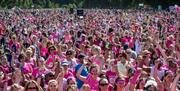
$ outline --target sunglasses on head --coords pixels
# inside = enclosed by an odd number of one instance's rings
[[[107,83],[101,83],[100,86],[107,86],[109,84]]]
[[[125,80],[119,80],[118,79],[117,84],[124,84],[125,82]]]
[[[37,87],[30,87],[27,89],[34,90],[32,89],[37,89]]]

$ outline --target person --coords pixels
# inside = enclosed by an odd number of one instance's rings
[[[84,68],[84,66],[81,66],[77,73],[76,74],[77,78],[84,82],[85,83],[90,85],[91,89],[91,91],[92,91],[96,90],[94,91],[98,90],[98,87],[99,83],[97,82],[101,79],[98,77],[99,73],[99,69],[97,65],[93,65],[89,67],[91,68],[90,69],[88,75],[89,76],[82,76],[81,73]]]
[[[68,86],[66,91],[78,91],[77,87],[75,85],[72,85]]]
[[[72,71],[70,70],[69,66],[69,62],[67,61],[63,61],[62,64],[64,71],[64,78],[66,78],[66,79],[70,77],[73,77],[74,76]]]
[[[75,86],[77,89],[77,85],[76,80],[74,77],[71,77],[67,78],[66,90],[67,89],[68,90],[70,86]]]
[[[75,70],[74,69],[77,64],[76,59],[72,56],[74,56],[74,50],[70,49],[66,51],[66,57],[65,61],[68,61],[69,62],[69,66],[71,70]]]
[[[24,88],[18,84],[13,84],[10,88],[10,90],[8,91],[24,91]]]
[[[35,82],[37,81],[31,80],[29,81],[28,81],[24,89],[24,91],[43,91],[41,87]]]
[[[137,83],[136,88],[137,91],[143,91],[144,87],[145,87],[146,79],[144,78],[140,78]]]
[[[110,84],[113,86],[115,85],[115,80],[118,76],[119,72],[118,73],[117,61],[113,60],[110,62],[110,68],[111,66],[110,70],[108,70],[106,71],[106,75]]]
[[[120,90],[129,91],[139,90],[142,91],[146,90],[171,91],[179,91],[179,73],[178,71],[180,63],[180,46],[179,35],[180,37],[179,17],[177,13],[173,13],[166,11],[143,10],[133,9],[124,10],[120,9],[85,9],[86,15],[81,19],[74,14],[70,14],[64,9],[26,9],[20,10],[15,8],[12,10],[1,10],[0,13],[0,84],[0,90],[22,90],[18,87],[29,88],[24,85],[33,79],[37,84],[30,84],[29,86],[31,90],[36,90],[35,86],[39,86],[44,90],[55,90],[60,91],[73,90],[90,91],[97,90],[122,91]],[[51,87],[52,85],[56,87]]]
[[[55,80],[50,80],[48,83],[48,90],[46,91],[58,91],[58,82]]]
[[[83,84],[83,87],[82,85],[81,91],[91,91],[90,88],[91,87],[87,84]]]
[[[99,91],[109,91],[109,83],[107,79],[105,78],[101,78],[99,81]]]
[[[115,86],[114,90],[117,91],[123,91],[125,87],[125,79],[119,76],[120,77],[116,78],[115,82]]]
[[[172,86],[173,80],[174,75],[172,71],[168,70],[166,70],[162,79],[162,81],[160,80],[157,74],[158,65],[161,63],[158,61],[155,63],[154,74],[155,75],[153,75],[155,79],[158,84],[159,90],[163,91],[167,91],[173,89],[175,90],[175,88],[176,87]],[[175,82],[177,82],[177,79],[174,79]],[[177,76],[178,78],[178,74],[179,74],[177,71]]]
[[[64,72],[62,71],[57,75],[59,76],[55,79],[50,80],[48,83],[47,91],[63,91],[63,82]]]
[[[103,65],[102,65],[104,62],[104,58],[102,54],[101,56],[101,47],[97,46],[94,45],[91,50],[93,54],[94,55],[90,58],[92,61],[92,62],[100,66],[101,70],[103,67]]]
[[[78,55],[79,63],[75,68],[75,69],[76,75],[77,73],[84,64],[85,66],[85,55],[84,54],[80,54]],[[76,76],[77,85],[78,89],[80,89],[84,83],[83,81]],[[87,76],[88,74],[88,72],[87,67],[84,67],[81,72],[80,75],[83,76]]]

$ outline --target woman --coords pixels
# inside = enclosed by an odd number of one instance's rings
[[[110,84],[112,84],[114,87],[115,81],[115,80],[118,76],[118,71],[117,62],[114,60],[113,59],[110,63],[110,70],[106,71],[106,75]]]
[[[124,91],[125,85],[125,79],[120,77],[118,77],[115,81],[115,85],[116,83],[115,88],[114,90],[117,91]]]
[[[99,80],[99,76],[98,78],[99,72],[99,70],[97,65],[92,65],[91,67],[90,65],[90,70],[87,77],[86,76],[82,76],[81,73],[84,67],[85,66],[81,66],[77,73],[76,74],[77,78],[79,79],[90,86],[91,87],[91,91],[96,90],[98,90]]]
[[[63,91],[63,82],[64,72],[62,71],[57,75],[59,76],[55,79],[50,80],[48,83],[47,91]]]
[[[24,88],[18,84],[13,84],[10,89],[10,91],[24,91]]]
[[[49,47],[48,50],[48,57],[46,63],[46,67],[51,70],[53,70],[54,66],[55,66],[55,62],[53,62],[59,58],[57,55],[57,48],[53,45]]]
[[[137,91],[143,91],[146,81],[146,80],[142,78],[140,79],[139,80],[137,83],[136,88]]]
[[[37,84],[37,82],[33,80],[29,80],[31,81],[27,82],[26,87],[25,85],[24,91],[43,91],[41,87]]]
[[[48,90],[46,91],[58,91],[58,82],[55,80],[50,80],[48,83]]]
[[[68,87],[66,91],[78,91],[77,86],[75,85],[72,85],[68,86]]]
[[[153,75],[157,83],[159,88],[157,88],[161,91],[173,91],[170,89],[173,89],[175,87],[172,85],[174,76],[173,72],[169,70],[165,71],[163,78],[162,76],[162,81],[160,80],[157,73],[158,71],[158,66],[160,63],[158,60],[156,63],[155,61],[154,75]],[[175,79],[174,81],[176,81]]]
[[[37,62],[37,67],[35,68],[34,69],[32,73],[32,74],[35,78],[46,74],[50,71],[45,67],[45,62],[44,58],[41,57]]]
[[[68,79],[67,77],[67,81],[66,88],[67,86],[66,90],[67,90],[69,86],[73,85],[77,86],[76,81],[77,80],[73,77],[69,77]]]
[[[25,85],[24,80],[24,76],[20,69],[15,69],[15,70],[12,74],[10,82],[12,84],[16,84]]]
[[[33,70],[32,74],[34,78],[40,86],[44,87],[45,75],[49,73],[50,72],[45,66],[45,61],[43,57],[41,57],[37,62],[37,67],[33,69]]]
[[[108,88],[109,88],[109,84],[107,79],[105,78],[101,78],[99,82],[99,91],[109,91]]]
[[[91,91],[90,88],[91,87],[87,84],[83,84],[83,85],[80,91]]]
[[[90,58],[92,62],[98,65],[99,67],[100,65],[100,69],[103,69],[104,57],[101,53],[101,47],[97,46],[94,45],[91,50],[92,50],[93,56]]]

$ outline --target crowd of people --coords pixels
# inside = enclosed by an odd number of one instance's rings
[[[108,9],[84,9],[84,16],[79,16],[76,14],[70,14],[68,10],[64,9],[42,9],[20,10],[13,9],[15,10],[10,10],[0,11],[0,91],[180,91],[180,71],[179,67],[180,63],[180,13],[175,13],[166,11],[140,10],[131,9],[127,10],[115,9],[112,10]]]

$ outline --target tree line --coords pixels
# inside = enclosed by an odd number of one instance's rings
[[[25,9],[32,8],[131,8],[138,7],[138,4],[141,3],[150,7],[157,8],[158,5],[160,5],[163,7],[161,8],[166,8],[171,5],[176,5],[174,4],[180,5],[180,1],[178,0],[0,0],[0,8],[3,9],[8,9],[12,8],[16,6],[22,8],[27,8]]]

